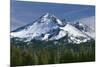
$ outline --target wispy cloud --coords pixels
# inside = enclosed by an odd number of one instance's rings
[[[60,19],[64,18],[66,19],[68,18],[73,21],[74,20],[79,19],[81,18],[95,15],[95,8],[94,6],[84,5],[79,5],[65,4],[60,4],[48,3],[34,2],[19,2],[19,1],[17,2],[14,0],[12,0],[16,2],[11,2],[14,4],[11,6],[11,29],[14,29],[20,27],[18,26],[22,26],[28,24],[32,22],[38,18],[42,15],[47,12],[50,12],[50,14],[54,14],[56,16]]]
[[[26,24],[24,22],[19,20],[15,18],[11,18],[10,22],[11,20],[11,30],[13,30],[19,27],[21,27],[19,26]]]

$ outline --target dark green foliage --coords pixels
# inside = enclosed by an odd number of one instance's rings
[[[95,41],[93,40],[90,41],[85,43],[77,44],[68,44],[65,42],[60,41],[55,43],[51,41],[46,42],[36,41],[35,40],[31,42],[27,43],[26,42],[18,41],[11,40],[11,66],[17,66],[21,65],[19,66],[26,65],[33,65],[48,64],[52,64],[63,63],[78,62],[94,61],[95,61]]]

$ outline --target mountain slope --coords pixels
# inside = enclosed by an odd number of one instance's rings
[[[95,28],[94,30],[95,27],[94,16],[86,18],[85,18],[75,21],[77,22],[73,25],[82,32],[89,36],[90,37],[94,39],[95,39]]]
[[[85,41],[90,40],[90,38],[79,30],[75,27],[72,25],[68,24],[64,27],[61,27],[61,29],[66,30],[64,31],[68,32],[69,42],[79,43],[83,42],[87,42]]]

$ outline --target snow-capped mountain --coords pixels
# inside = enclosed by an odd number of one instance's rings
[[[87,41],[92,39],[94,37],[91,37],[95,35],[91,33],[94,33],[89,31],[92,29],[88,27],[85,27],[85,25],[79,23],[71,24],[67,23],[67,24],[64,23],[59,19],[55,16],[53,15],[48,14],[50,13],[46,13],[46,14],[42,16],[38,19],[32,23],[19,28],[11,32],[11,38],[16,37],[21,38],[19,39],[24,39],[26,41],[30,41],[34,39],[44,41],[54,40],[58,40],[64,37],[66,37],[67,40],[68,38],[68,42],[71,43],[76,43],[87,42]]]
[[[95,31],[88,26],[79,22],[76,22],[74,25],[75,27],[88,36],[94,39],[95,39]],[[89,22],[88,21],[88,23],[89,23]]]
[[[90,17],[82,18],[82,19],[77,20],[75,22],[77,22],[77,25],[76,25],[75,27],[77,27],[79,29],[79,27],[81,27],[81,31],[87,34],[88,36],[92,37],[93,39],[95,39],[95,16],[90,16]],[[82,28],[84,28],[84,30],[82,30]],[[76,26],[79,26],[79,27]]]

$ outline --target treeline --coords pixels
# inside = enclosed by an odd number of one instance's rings
[[[11,42],[11,66],[19,66],[20,64],[20,66],[24,65],[22,66],[29,65],[34,65],[49,64],[54,64],[63,63],[78,62],[94,61],[95,59],[95,41],[91,41],[86,43],[76,44],[69,44],[65,45],[65,44],[60,42],[60,43],[55,44],[52,42],[41,42],[37,41],[39,42],[35,42],[27,43],[27,44],[24,42]]]

